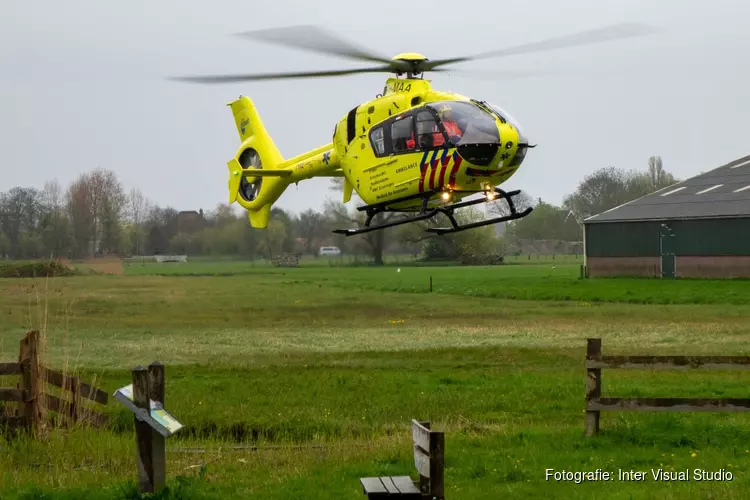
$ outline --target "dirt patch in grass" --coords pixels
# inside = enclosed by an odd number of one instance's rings
[[[76,267],[85,272],[92,272],[98,274],[121,275],[125,274],[124,258],[117,256],[107,256],[103,257],[89,258],[72,265],[68,260],[67,262],[69,266]]]

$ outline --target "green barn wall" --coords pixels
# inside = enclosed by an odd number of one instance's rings
[[[625,222],[591,223],[585,225],[586,235],[586,255],[590,257],[660,257],[660,248],[659,237],[662,223],[667,223],[674,233],[674,248],[676,256],[750,256],[750,218],[734,218],[732,219],[715,219]]]
[[[627,222],[595,223],[585,224],[586,236],[586,255],[593,257],[644,257],[660,255],[658,239],[660,223],[644,221],[645,222]]]

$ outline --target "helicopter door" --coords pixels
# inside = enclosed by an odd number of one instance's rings
[[[387,155],[416,153],[445,147],[447,143],[447,138],[433,110],[423,109],[417,112],[410,111],[387,121],[372,128],[369,135],[370,141],[375,157],[382,157]]]

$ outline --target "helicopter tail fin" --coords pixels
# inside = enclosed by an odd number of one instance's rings
[[[228,104],[231,108],[239,135],[242,142],[235,158],[228,162],[230,173],[229,184],[229,204],[238,201],[248,210],[251,226],[255,228],[266,228],[269,221],[271,206],[283,192],[287,185],[284,173],[277,168],[284,160],[270,135],[267,131],[252,100],[245,96],[242,96]],[[260,170],[257,176],[243,178],[240,170],[254,168]]]
[[[272,149],[278,157],[279,162],[283,161],[279,152],[267,131],[254,104],[251,99],[246,96],[240,96],[239,98],[229,103],[234,116],[235,122],[240,138],[243,143],[252,138],[258,138],[264,142]]]

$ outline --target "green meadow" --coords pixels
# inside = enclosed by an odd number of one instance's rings
[[[507,265],[491,267],[414,266],[407,255],[378,268],[330,259],[305,259],[299,268],[276,268],[261,262],[199,261],[182,264],[130,263],[121,276],[78,276],[43,279],[0,279],[0,361],[16,361],[19,341],[30,328],[41,329],[44,364],[73,371],[110,393],[130,382],[130,369],[157,360],[166,365],[166,406],[186,427],[167,441],[168,490],[160,498],[364,499],[358,478],[379,475],[411,475],[414,479],[410,419],[429,420],[445,433],[447,499],[544,498],[747,498],[750,493],[750,415],[739,413],[602,413],[600,436],[584,438],[585,354],[587,337],[602,337],[604,354],[692,354],[747,355],[750,351],[750,281],[580,279],[578,259],[508,259]],[[111,397],[108,428],[53,429],[41,439],[0,438],[0,499],[72,498],[137,498],[133,416]],[[674,372],[603,370],[603,396],[642,397],[748,397],[749,375],[743,372]],[[647,471],[643,481],[556,482],[546,479],[546,469],[558,471]],[[650,470],[730,472],[732,481],[655,481]],[[14,387],[14,377],[0,377],[0,387]]]

